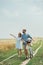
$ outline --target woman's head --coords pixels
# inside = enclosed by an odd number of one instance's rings
[[[19,31],[18,36],[19,37],[23,36],[22,35]]]

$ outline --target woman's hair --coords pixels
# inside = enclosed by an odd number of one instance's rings
[[[18,36],[19,37],[23,36],[22,35],[19,31]]]

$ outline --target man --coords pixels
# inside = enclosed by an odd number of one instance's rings
[[[25,56],[26,54],[26,59],[28,59],[28,49],[26,49],[27,44],[28,40],[28,38],[32,39],[32,37],[28,34],[26,34],[26,29],[23,29],[22,32],[23,33],[22,36],[24,48]]]

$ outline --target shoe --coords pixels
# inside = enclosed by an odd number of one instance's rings
[[[33,58],[33,54],[32,55],[31,53],[30,58]]]
[[[26,57],[25,60],[30,58]]]

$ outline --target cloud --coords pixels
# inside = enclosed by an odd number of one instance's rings
[[[43,11],[41,10],[42,9],[36,6],[35,6],[33,7],[32,8],[33,14],[38,15],[43,15]]]
[[[28,15],[43,15],[43,10],[40,9],[42,8],[35,6],[30,6],[28,11],[27,12]]]
[[[19,12],[17,11],[12,11],[5,8],[4,7],[1,11],[3,15],[10,18],[19,17]]]
[[[0,3],[4,2],[2,3],[9,3],[7,2],[12,3],[23,2],[25,0],[0,0]]]
[[[7,16],[11,15],[10,14],[10,11],[6,9],[2,9],[2,13]]]

